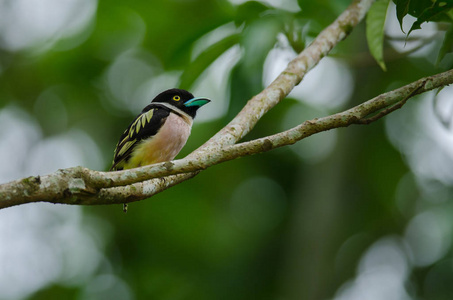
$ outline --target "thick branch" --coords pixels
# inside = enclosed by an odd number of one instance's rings
[[[217,134],[185,159],[163,163],[136,169],[110,173],[92,171],[81,167],[60,170],[56,173],[40,177],[31,177],[11,182],[0,186],[0,208],[31,202],[46,201],[55,203],[78,204],[107,204],[129,202],[147,198],[165,189],[194,176],[201,170],[218,163],[239,157],[266,151],[294,143],[310,135],[333,128],[344,127],[353,124],[368,124],[399,108],[412,96],[432,89],[452,83],[452,71],[425,78],[394,91],[384,94],[344,112],[330,116],[305,122],[298,126],[281,133],[252,141],[234,145],[252,129],[263,115],[286,97],[293,88],[303,79],[304,75],[318,63],[338,43],[345,38],[364,16],[374,0],[357,0],[352,3],[339,18],[322,32],[304,51],[288,64],[287,68],[277,77],[271,85],[250,100],[236,117]],[[369,117],[373,113],[377,114]]]
[[[213,165],[240,157],[268,151],[280,147],[296,143],[302,139],[314,134],[336,128],[345,127],[354,124],[368,124],[378,120],[403,105],[409,99],[419,94],[448,85],[453,83],[453,69],[443,73],[423,78],[412,83],[389,92],[380,95],[348,110],[328,116],[307,121],[295,127],[280,133],[254,140],[238,144],[225,146],[219,151],[211,153],[207,156],[198,156],[194,158],[187,158],[143,167],[134,170],[135,178],[126,177],[127,171],[111,172],[92,172],[89,181],[98,187],[109,187],[130,185],[138,180],[142,181],[177,174],[203,170]],[[376,112],[373,117],[368,116]]]
[[[439,74],[424,78],[390,92],[383,94],[343,112],[317,119],[307,121],[289,130],[270,136],[234,145],[227,145],[219,151],[213,152],[208,155],[191,157],[179,160],[147,166],[133,170],[134,178],[129,177],[131,171],[107,172],[99,172],[79,167],[59,171],[53,174],[40,177],[31,177],[11,182],[0,186],[0,207],[6,207],[30,202],[45,201],[57,203],[76,204],[108,204],[129,202],[141,199],[145,195],[154,195],[157,189],[165,189],[177,183],[173,179],[174,174],[187,173],[182,175],[190,176],[194,173],[219,163],[240,157],[263,152],[294,143],[313,134],[339,127],[346,127],[352,124],[367,124],[378,120],[401,106],[410,98],[418,94],[453,83],[453,70]],[[139,189],[133,183],[137,181],[144,181]],[[162,177],[149,182],[145,180],[158,177]],[[373,117],[368,116],[375,113]]]
[[[354,27],[363,19],[374,0],[354,0],[350,6],[329,26],[321,32],[313,42],[288,64],[287,68],[265,89],[260,93],[248,101],[246,105],[232,121],[209,140],[205,144],[188,156],[188,158],[201,158],[205,156],[210,156],[222,150],[225,146],[234,144],[245,136],[256,124],[262,116],[276,105],[287,96],[296,85],[299,84],[307,72],[313,68],[322,58],[329,54],[333,47],[349,35]],[[160,181],[156,180],[152,180],[148,182],[140,182],[133,184],[128,195],[136,200],[144,199],[162,191],[169,186],[172,186],[195,176],[195,173],[177,175],[166,179],[169,185],[162,185]],[[129,171],[130,176],[135,177],[134,171]],[[152,193],[145,193],[141,195],[142,191],[152,191]],[[112,197],[117,191],[112,191]]]
[[[369,124],[402,107],[408,99],[419,94],[453,83],[453,69],[449,71],[420,79],[407,85],[383,94],[343,112],[317,119],[307,121],[291,129],[274,135],[234,145],[224,146],[220,151],[212,152],[208,155],[193,157],[141,167],[134,170],[134,178],[129,178],[130,171],[106,172],[100,172],[92,171],[88,180],[98,188],[130,185],[136,182],[177,174],[203,170],[215,164],[243,156],[259,153],[294,143],[313,134],[340,127],[346,127],[352,124]],[[369,118],[372,113],[376,114]]]
[[[356,25],[361,21],[374,0],[355,0],[341,15],[314,40],[312,44],[296,57],[272,84],[248,102],[241,112],[222,130],[201,147],[188,156],[189,159],[199,159],[218,153],[224,146],[234,144],[249,132],[263,115],[288,95],[292,88],[300,82],[308,70],[312,68],[338,43],[347,36]],[[129,202],[147,198],[169,187],[196,175],[196,173],[181,174],[169,177],[140,182],[135,170],[129,170],[120,175],[126,178],[132,178],[136,183],[123,187],[103,188],[98,184],[91,185],[90,179],[98,173],[92,173],[85,169],[79,168],[60,171],[60,177],[51,175],[20,180],[0,186],[0,208],[28,202],[44,201],[64,203],[99,204],[118,202]],[[111,186],[111,182],[106,186]]]

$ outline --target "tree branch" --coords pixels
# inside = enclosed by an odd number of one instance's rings
[[[135,169],[135,179],[124,176],[128,171],[108,172],[91,172],[89,180],[98,187],[110,187],[131,185],[136,180],[144,181],[154,178],[161,178],[165,176],[204,170],[211,166],[240,157],[256,154],[295,143],[311,135],[336,128],[345,127],[354,124],[369,124],[378,120],[401,107],[411,98],[419,94],[448,85],[453,83],[453,69],[443,73],[423,78],[412,83],[389,92],[385,93],[343,112],[324,117],[306,121],[299,125],[286,131],[269,136],[238,144],[225,146],[220,151],[212,153],[208,156],[190,157],[183,159],[146,166]],[[376,113],[373,117],[368,117],[372,113]]]
[[[182,159],[142,167],[134,170],[134,179],[127,176],[128,170],[113,172],[103,172],[91,171],[88,179],[95,188],[104,188],[131,185],[136,182],[172,175],[203,170],[213,165],[240,157],[268,151],[280,147],[293,144],[311,135],[335,128],[346,127],[353,124],[369,124],[378,120],[390,113],[400,108],[411,98],[419,94],[453,83],[453,69],[442,73],[420,79],[407,85],[383,94],[343,112],[307,121],[286,131],[269,136],[238,144],[225,146],[219,151],[211,153],[207,156],[189,157]],[[372,113],[376,114],[369,118]]]
[[[30,177],[0,185],[0,208],[26,203],[42,201],[70,204],[110,204],[128,202],[139,200],[146,195],[152,196],[159,190],[165,189],[179,183],[174,179],[176,174],[190,176],[211,166],[240,157],[268,151],[280,147],[292,144],[314,134],[336,128],[345,127],[354,124],[368,124],[376,121],[399,108],[409,99],[419,94],[448,85],[453,83],[453,69],[443,73],[424,78],[390,92],[385,93],[343,112],[324,117],[306,121],[299,125],[286,131],[258,139],[234,145],[226,145],[220,151],[212,152],[208,155],[200,155],[178,160],[151,165],[139,168],[133,170],[134,177],[130,176],[131,170],[127,170],[115,172],[99,172],[80,167],[60,170],[52,174],[40,177]],[[137,181],[143,181],[137,190]],[[376,112],[373,117],[368,116]]]
[[[263,138],[234,145],[252,129],[263,115],[286,97],[289,93],[303,78],[306,73],[311,69],[338,43],[345,38],[364,16],[373,1],[369,0],[353,1],[353,3],[300,54],[288,64],[287,68],[277,77],[272,84],[250,100],[236,117],[226,126],[202,146],[184,159],[147,166],[141,168],[116,172],[99,172],[80,167],[60,170],[50,175],[31,177],[0,185],[0,208],[26,203],[44,201],[55,203],[78,204],[102,204],[125,203],[144,199],[192,177],[202,170],[212,165],[239,157],[262,152],[294,143],[315,133],[335,128],[375,121],[399,107],[397,103],[401,101],[401,105],[412,96],[451,83],[453,76],[451,71],[425,78],[399,89],[379,96],[342,113],[309,121],[284,132]],[[381,112],[367,119],[369,115],[381,110]]]
[[[299,84],[307,72],[313,68],[324,57],[332,50],[334,46],[344,39],[351,33],[353,28],[363,19],[374,0],[354,0],[350,6],[330,25],[320,33],[310,45],[288,64],[287,68],[265,89],[262,92],[250,99],[244,107],[233,120],[203,145],[188,156],[187,158],[201,158],[205,156],[210,156],[221,151],[225,146],[234,144],[250,132],[263,115],[271,109],[287,96],[295,86]],[[144,199],[160,192],[169,187],[193,177],[198,173],[187,173],[166,178],[166,184],[162,184],[161,180],[152,180],[148,182],[140,182],[133,184],[127,196],[132,201]],[[135,178],[135,170],[123,175]],[[106,196],[115,198],[117,190],[114,190]]]

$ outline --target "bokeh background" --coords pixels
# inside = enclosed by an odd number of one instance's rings
[[[144,201],[132,203],[125,215],[120,205],[82,207],[37,203],[0,210],[0,299],[311,299],[357,300],[362,299],[453,299],[453,189],[453,88],[417,96],[402,109],[371,125],[350,127],[317,134],[294,145],[212,167],[192,179]],[[119,1],[93,0],[0,0],[0,183],[27,176],[48,174],[58,169],[81,165],[97,170],[109,169],[116,141],[132,119],[162,90],[178,86],[214,100],[200,111],[188,143],[179,157],[184,157],[218,131],[240,110],[247,100],[271,82],[288,62],[345,9],[350,1],[271,0],[267,1],[219,0]],[[369,54],[363,23],[309,74],[292,94],[262,119],[247,139],[273,134],[314,118],[340,111],[420,78],[452,68],[453,56],[449,53],[439,62],[437,58],[446,31],[442,23],[426,23],[407,40],[396,19],[394,5],[390,5],[386,28],[385,56],[388,72],[383,72]],[[414,20],[407,16],[404,25],[406,32]]]

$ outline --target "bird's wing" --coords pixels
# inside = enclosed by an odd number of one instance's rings
[[[159,130],[165,122],[170,112],[167,110],[149,105],[143,110],[141,114],[137,116],[121,136],[114,152],[113,164],[110,170],[122,170],[124,165],[130,157],[137,143],[144,139],[154,136]]]

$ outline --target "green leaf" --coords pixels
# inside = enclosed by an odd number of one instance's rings
[[[277,34],[282,31],[284,25],[278,19],[270,15],[257,20],[256,20],[247,27],[242,34],[241,46],[243,47],[244,53],[244,63],[250,68],[262,68],[265,59],[270,51],[275,45],[277,41]],[[253,71],[251,73],[252,76]]]
[[[326,27],[338,16],[338,12],[334,10],[334,2],[339,2],[338,0],[334,1],[324,0],[312,1],[314,0],[298,0],[298,4],[301,9],[300,15],[304,18],[309,18],[313,22],[319,23],[322,28]]]
[[[181,81],[179,85],[181,88],[188,89],[191,87],[194,82],[201,74],[204,71],[220,56],[227,50],[240,41],[240,34],[233,34],[225,38],[214,44],[209,47],[196,58],[195,61],[190,64],[188,68],[186,68],[181,77]]]
[[[235,19],[235,24],[238,26],[245,22],[247,23],[260,18],[264,12],[270,9],[271,8],[262,3],[257,1],[247,1],[237,7],[237,11]]]
[[[368,45],[371,53],[381,68],[386,72],[386,67],[384,62],[383,53],[384,29],[385,22],[386,16],[389,0],[377,0],[372,6],[368,13],[366,20],[366,33]]]
[[[404,34],[403,25],[403,18],[408,14],[409,10],[409,8],[410,0],[396,0],[395,2],[396,6],[396,10],[397,18],[400,24],[401,30]]]
[[[410,31],[409,29],[408,36],[413,30],[417,29],[420,29],[421,24],[425,22],[434,21],[441,19],[443,15],[445,15],[449,10],[453,8],[453,2],[440,1],[436,1],[436,2],[431,5],[433,6],[427,7],[425,8],[422,13],[418,16],[416,21],[412,25]]]
[[[434,21],[444,21],[451,22],[451,18],[449,18],[447,14],[453,7],[453,0],[394,0],[396,7],[396,14],[402,30],[404,33],[403,26],[403,19],[408,13],[417,19],[412,25],[408,34],[409,35],[411,31],[421,28],[421,24],[425,22]]]

